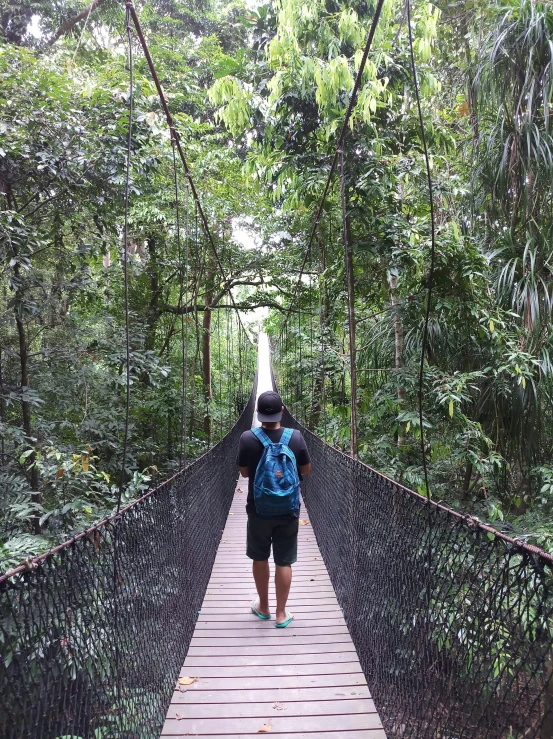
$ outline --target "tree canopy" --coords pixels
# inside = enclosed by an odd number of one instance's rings
[[[222,273],[203,229],[178,161],[178,211],[171,140],[156,90],[135,35],[128,243],[131,395],[129,451],[124,473],[124,500],[129,500],[182,464],[182,438],[189,456],[197,456],[224,433],[244,406],[253,376],[255,336],[261,320],[278,348],[277,374],[286,403],[302,422],[336,447],[350,452],[352,379],[347,313],[354,313],[358,458],[416,490],[424,490],[418,406],[418,374],[430,263],[430,214],[422,136],[415,99],[406,8],[403,0],[386,1],[344,143],[343,182],[334,177],[302,278],[301,266],[374,13],[375,3],[281,0],[266,4],[180,0],[141,0],[135,4],[215,240]],[[0,559],[5,569],[109,515],[116,505],[125,418],[125,308],[122,266],[129,85],[124,7],[113,0],[0,1],[0,296]],[[524,0],[427,3],[413,0],[411,26],[435,199],[436,260],[423,381],[423,419],[432,497],[550,549],[553,528],[552,301],[553,146],[551,126],[553,83],[553,11],[550,4]],[[352,301],[348,312],[348,269]]]

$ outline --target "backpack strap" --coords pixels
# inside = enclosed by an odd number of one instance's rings
[[[289,442],[290,442],[293,435],[294,429],[290,428],[285,428],[279,443],[285,445],[285,446],[289,446]]]
[[[262,443],[265,448],[273,444],[267,435],[260,426],[256,428],[252,428],[251,430],[258,440]]]

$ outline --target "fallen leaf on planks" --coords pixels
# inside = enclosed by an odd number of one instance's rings
[[[192,677],[184,676],[186,677],[179,678],[178,683],[182,686],[187,686],[192,684],[198,681],[198,677]]]
[[[257,733],[267,733],[271,732],[272,728],[272,725],[270,724],[265,724],[261,726]]]
[[[304,526],[309,525],[309,521],[307,520],[299,520],[299,524],[300,526]]]

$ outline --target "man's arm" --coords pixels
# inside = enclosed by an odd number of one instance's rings
[[[238,453],[237,452],[236,462],[239,467],[240,475],[245,478],[249,478],[249,469],[247,464],[248,460],[248,456],[246,450],[245,438],[246,432],[241,435],[239,442]]]
[[[296,453],[296,457],[299,474],[303,477],[311,472],[311,462],[308,450],[303,435],[298,430],[299,440],[299,447]]]

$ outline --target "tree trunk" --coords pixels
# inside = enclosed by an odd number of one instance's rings
[[[150,295],[147,318],[147,326],[145,340],[145,349],[153,351],[155,347],[156,329],[160,314],[159,307],[160,288],[159,285],[159,268],[157,256],[157,242],[154,236],[147,237],[147,245],[149,257],[148,269],[150,280]]]
[[[211,379],[211,333],[212,313],[210,306],[212,305],[214,293],[214,272],[215,266],[213,257],[210,255],[207,267],[205,289],[205,309],[203,313],[202,330],[202,377],[205,408],[204,419],[204,432],[207,436],[208,444],[211,444],[211,434],[212,430],[211,423],[212,382]]]
[[[473,471],[473,466],[471,462],[467,461],[466,465],[461,494],[463,498],[467,496],[469,492]]]
[[[195,333],[196,345],[191,375],[192,381],[191,390],[188,403],[190,411],[189,414],[189,437],[193,437],[195,426],[195,408],[196,386],[196,373],[200,357],[201,344],[199,324],[198,316],[198,312],[194,311]]]
[[[540,739],[550,739],[553,735],[553,652],[551,649],[547,655],[544,664],[545,692],[545,703],[543,713],[544,717],[541,728]]]
[[[395,369],[400,370],[403,366],[403,355],[404,337],[403,328],[397,291],[397,276],[394,274],[390,274],[389,279],[391,294],[391,300],[394,325]],[[405,407],[406,392],[404,387],[398,382],[397,394],[399,410]],[[400,422],[399,427],[397,444],[399,448],[405,444],[405,424]]]
[[[31,443],[32,433],[32,424],[31,403],[27,400],[29,385],[28,362],[29,349],[26,331],[21,310],[22,302],[19,294],[17,291],[14,303],[14,313],[19,342],[21,401],[23,428],[30,444]],[[32,502],[38,506],[42,504],[42,497],[39,491],[39,482],[38,471],[35,465],[36,457],[34,451],[27,459],[27,472],[32,493],[31,496]],[[13,269],[15,284],[21,286],[20,268],[17,259],[18,255],[17,248],[13,246],[13,255],[16,260]],[[33,529],[35,534],[41,534],[40,515],[38,511],[32,517]]]
[[[32,432],[31,405],[25,397],[29,387],[28,362],[28,345],[25,326],[16,304],[15,313],[15,319],[18,333],[19,345],[21,388],[22,395],[21,402],[23,426],[26,435],[31,444]],[[28,457],[29,475],[29,479],[32,492],[32,500],[35,505],[40,505],[42,501],[41,495],[38,489],[38,471],[35,465],[36,457],[34,452]],[[40,516],[38,512],[32,517],[33,525],[34,534],[41,534],[40,520]],[[19,270],[16,264],[14,272],[18,276]]]
[[[327,311],[326,299],[325,278],[322,274],[325,270],[326,266],[326,253],[324,241],[319,235],[318,242],[320,257],[319,286],[319,333],[321,348],[320,366],[316,376],[312,403],[313,423],[314,429],[319,425],[322,408],[325,404],[325,376],[324,353],[325,331]]]
[[[467,67],[467,98],[473,141],[473,156],[477,146],[479,135],[479,127],[477,105],[476,95],[474,89],[474,78],[472,72],[472,58],[468,33],[469,35],[468,21],[465,27],[464,40],[464,44]]]

